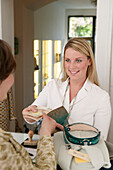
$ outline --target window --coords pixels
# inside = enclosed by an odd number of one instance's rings
[[[49,81],[53,78],[58,78],[60,74],[61,70],[61,57],[62,41],[60,40],[34,40],[34,98],[35,100],[38,96],[40,92],[44,87],[45,86],[47,85],[48,81]]]
[[[43,40],[42,43],[42,88],[47,85],[48,81],[50,81],[52,77],[52,40]]]
[[[95,25],[96,21],[95,23],[96,17],[94,16],[69,16],[68,19],[68,39],[75,37],[79,38],[83,38],[87,40],[88,40],[88,41],[91,45],[94,52],[95,50],[95,27],[96,23]]]

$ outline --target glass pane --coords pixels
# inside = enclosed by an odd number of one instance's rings
[[[93,35],[92,36],[93,32],[93,17],[69,17],[69,37],[92,37]]]
[[[38,97],[39,89],[39,40],[34,40],[34,98],[36,99]]]
[[[42,88],[46,85],[49,80],[51,80],[52,74],[52,41],[50,40],[43,40],[42,43]]]
[[[54,64],[54,78],[58,78],[60,74],[61,70],[61,41],[60,40],[56,40],[55,42],[54,40],[54,57],[55,55]]]

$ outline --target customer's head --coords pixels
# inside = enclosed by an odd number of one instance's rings
[[[63,79],[61,80],[65,81],[69,76],[69,73],[68,75],[66,71],[65,58],[66,54],[69,49],[73,51],[77,51],[76,52],[81,55],[82,54],[84,56],[86,56],[88,62],[87,67],[86,74],[86,78],[88,78],[91,82],[97,84],[98,86],[98,80],[97,75],[95,62],[93,52],[91,47],[89,43],[84,39],[77,38],[73,38],[69,40],[65,46],[64,50],[63,65]],[[68,53],[70,55],[69,51]]]
[[[12,73],[14,72],[16,67],[16,63],[14,57],[12,53],[12,51],[10,47],[7,42],[3,41],[5,40],[0,40],[0,101],[4,100],[7,96],[7,93],[9,89],[10,89],[13,84],[14,80],[13,75]]]

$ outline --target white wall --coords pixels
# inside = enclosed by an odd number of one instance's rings
[[[64,40],[65,36],[65,7],[64,9],[62,5],[61,7],[59,2],[54,2],[40,9],[35,12],[34,13],[34,37],[35,39],[44,40],[49,40],[47,39],[56,40],[60,40],[58,39]]]

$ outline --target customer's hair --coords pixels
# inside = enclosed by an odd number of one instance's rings
[[[70,48],[74,49],[74,50],[79,52],[87,56],[88,59],[91,59],[91,64],[92,65],[88,66],[87,73],[87,78],[93,83],[97,85],[99,85],[98,80],[96,69],[96,66],[93,53],[92,49],[90,45],[85,39],[77,38],[73,38],[71,39],[67,42],[67,43],[64,48],[63,64],[63,71],[62,69],[63,74],[62,81],[65,81],[68,77],[68,76],[65,70],[65,64],[64,66],[65,60],[65,53],[68,48]]]
[[[1,82],[7,78],[14,70],[15,72],[16,67],[16,63],[13,55],[12,52],[11,48],[8,44],[8,43],[3,40],[0,40],[0,82]]]

